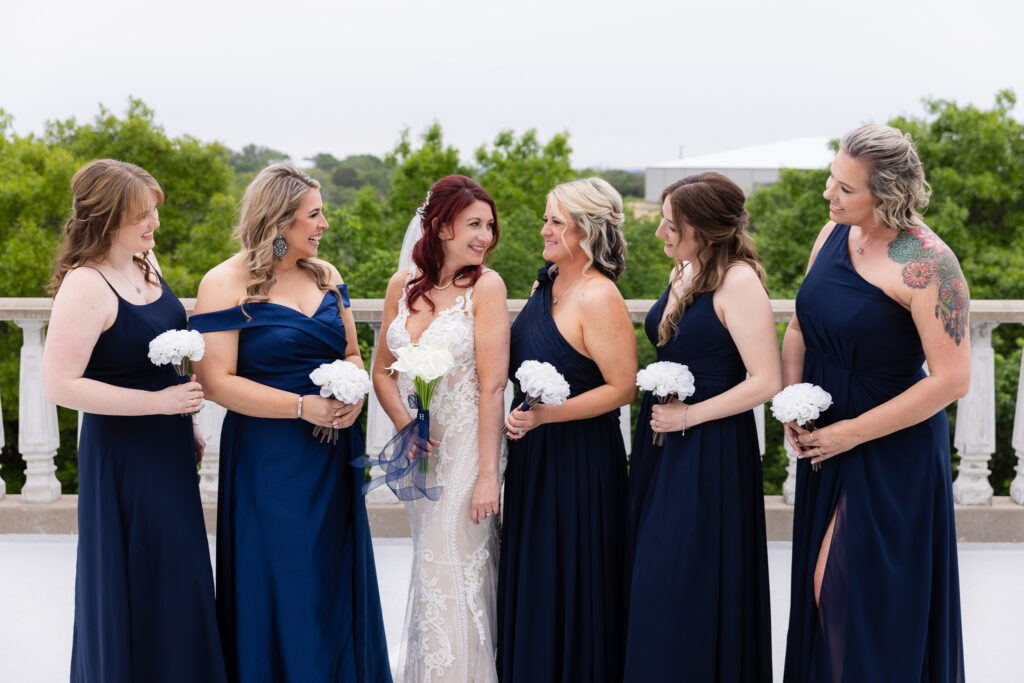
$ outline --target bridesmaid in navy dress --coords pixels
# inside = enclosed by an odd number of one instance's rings
[[[621,197],[609,184],[597,177],[559,185],[549,193],[541,234],[545,242],[543,255],[550,265],[542,269],[530,299],[511,328],[510,377],[526,359],[552,363],[571,385],[570,399],[558,406],[537,405],[530,411],[513,410],[506,419],[510,442],[505,481],[503,531],[499,569],[498,616],[499,631],[498,662],[501,681],[529,683],[621,681],[625,639],[626,457],[618,422],[618,408],[635,398],[636,339],[624,301],[614,282],[625,266],[626,247],[621,227],[623,218]],[[521,405],[524,394],[517,392],[513,405]]]
[[[149,173],[134,165],[112,160],[97,160],[85,165],[73,178],[74,209],[64,228],[64,243],[56,262],[52,287],[56,290],[43,362],[43,385],[51,402],[84,412],[79,445],[79,532],[75,600],[75,619],[70,680],[86,682],[179,681],[220,682],[226,679],[215,615],[213,577],[195,467],[205,444],[187,415],[201,408],[203,393],[196,381],[181,382],[170,365],[156,366],[148,358],[149,341],[166,330],[186,327],[185,310],[160,276],[152,251],[163,192]]]
[[[327,227],[318,183],[291,165],[275,164],[261,171],[245,191],[239,225],[241,252],[208,272],[201,284],[191,325],[205,335],[208,350],[196,369],[210,397],[228,409],[222,431],[217,538],[217,609],[230,681],[291,681],[374,682],[391,680],[361,475],[347,463],[364,452],[362,435],[356,420],[363,404],[348,405],[320,396],[308,374],[320,364],[342,358],[362,367],[346,286],[333,266],[316,258],[319,241]],[[338,428],[338,442],[322,442],[313,435],[314,426]]]
[[[949,431],[944,406],[967,392],[970,367],[967,286],[955,255],[922,221],[918,211],[927,205],[928,191],[920,161],[908,136],[889,126],[869,125],[844,135],[824,193],[832,219],[819,233],[783,345],[784,381],[818,383],[834,400],[812,433],[789,423],[786,436],[799,452],[793,543],[791,607],[784,679],[787,683],[855,681],[890,682],[962,682],[964,678],[956,541],[951,484]],[[808,461],[822,465],[813,472]]]
[[[781,366],[772,311],[761,268],[745,228],[748,219],[742,190],[725,176],[710,171],[675,182],[663,191],[662,220],[656,233],[664,242],[665,253],[677,263],[667,288],[647,316],[645,328],[660,360],[686,364],[695,377],[695,393],[683,403],[676,398],[663,405],[646,395],[636,429],[630,473],[630,521],[633,549],[625,682],[677,680],[684,671],[686,680],[710,682],[772,682],[769,587],[761,464],[752,409],[770,399],[781,387]],[[665,434],[664,447],[652,445],[653,433]]]

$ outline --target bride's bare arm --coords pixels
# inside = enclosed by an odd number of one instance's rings
[[[473,298],[475,352],[480,391],[478,419],[479,443],[479,473],[472,500],[471,517],[476,524],[489,513],[497,514],[499,497],[498,464],[502,438],[501,428],[504,418],[504,391],[507,380],[509,360],[510,326],[505,285],[498,274],[492,271],[483,275],[474,287]]]
[[[387,332],[398,312],[398,303],[405,285],[407,272],[401,271],[391,277],[386,293],[382,317],[381,331],[371,370],[371,376],[375,393],[381,406],[398,430],[412,420],[401,398],[396,376],[387,368],[397,360],[387,345]]]

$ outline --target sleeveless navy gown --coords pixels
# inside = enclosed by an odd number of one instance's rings
[[[820,472],[812,472],[807,460],[799,460],[794,518],[791,606],[784,681],[791,683],[828,681],[888,683],[964,681],[964,670],[948,424],[944,410],[927,420],[824,461]],[[817,422],[821,426],[857,416],[893,398],[923,378],[924,352],[910,312],[858,275],[849,258],[848,225],[837,225],[825,242],[797,294],[796,308],[805,346],[803,381],[821,385],[835,401]],[[814,605],[813,574],[820,546],[834,509],[837,517],[820,595],[820,610]]]
[[[359,424],[340,431],[336,445],[313,437],[313,425],[298,419],[255,418],[228,411],[222,428],[217,535],[217,608],[229,680],[247,683],[258,681],[378,682],[391,680],[366,508],[361,491],[362,477],[348,462],[365,451]],[[328,292],[312,317],[288,307],[268,302],[192,316],[191,327],[203,333],[239,329],[237,375],[257,382],[301,395],[319,394],[308,374],[322,363],[344,358],[347,341],[337,302],[348,304],[347,288],[340,284],[337,294]]]
[[[180,682],[221,682],[226,680],[214,608],[213,574],[198,487],[191,419],[178,415],[115,416],[84,413],[79,444],[79,528],[74,627],[70,681],[77,683]],[[98,337],[83,377],[121,387],[156,392],[181,382],[171,365],[153,366],[148,357],[148,342],[166,330],[186,328],[186,314],[181,304],[161,278],[162,295],[149,305],[135,305],[119,297],[115,323]]]
[[[625,628],[625,523],[627,500],[626,458],[616,411],[590,419],[542,425],[518,440],[510,440],[505,480],[498,596],[498,674],[504,683],[564,683],[621,681]],[[559,332],[551,315],[551,282],[544,267],[538,274],[539,285],[513,324],[511,332],[510,377],[525,360],[547,361],[556,367],[570,384],[571,398],[605,383],[597,365],[570,346]],[[515,406],[524,401],[521,391],[516,393]]]
[[[651,409],[656,400],[650,392],[644,398],[635,433],[630,470],[630,526],[633,551],[625,673],[625,682],[685,680],[735,683],[772,682],[769,586],[761,461],[752,411],[700,424],[684,433],[668,433],[663,447],[652,445]],[[693,404],[720,394],[744,380],[747,372],[732,338],[715,313],[711,292],[697,297],[678,324],[676,335],[665,345],[657,348],[658,328],[669,296],[667,288],[646,317],[645,331],[657,351],[657,360],[686,364],[695,377],[695,394],[685,401]]]

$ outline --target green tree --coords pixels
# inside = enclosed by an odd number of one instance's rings
[[[490,147],[483,145],[476,150],[477,179],[495,201],[501,230],[498,246],[493,253],[493,268],[503,276],[510,298],[525,298],[529,295],[538,268],[544,264],[541,258],[542,241],[539,235],[548,192],[556,185],[576,177],[569,161],[571,150],[567,133],[556,134],[545,144],[541,144],[534,129],[530,129],[518,137],[512,130],[500,131]]]

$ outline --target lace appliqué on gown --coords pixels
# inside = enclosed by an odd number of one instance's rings
[[[470,519],[471,500],[478,473],[478,436],[479,380],[476,372],[472,291],[471,287],[450,307],[440,312],[420,337],[420,343],[446,345],[456,360],[455,368],[438,383],[431,404],[431,437],[441,442],[431,455],[430,466],[443,490],[437,502],[422,498],[404,503],[411,522],[414,557],[404,636],[398,662],[398,681],[409,683],[488,683],[497,680],[495,665],[496,595],[498,548],[496,521],[493,517],[475,526]],[[410,315],[404,293],[398,304],[398,313],[388,329],[386,338],[389,348],[398,348],[412,341],[405,325]],[[404,404],[414,391],[410,378],[400,373],[397,380]],[[506,453],[503,441],[499,473],[504,467]],[[413,277],[416,269],[411,269],[407,281]]]

